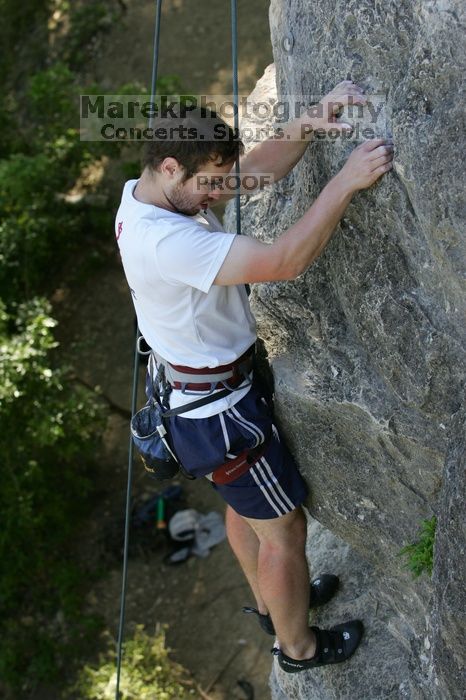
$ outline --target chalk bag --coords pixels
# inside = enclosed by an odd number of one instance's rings
[[[154,479],[161,480],[173,478],[178,472],[180,468],[180,463],[167,440],[167,432],[163,423],[163,413],[160,406],[154,400],[150,400],[147,404],[134,415],[131,421],[131,433],[134,444],[140,455],[147,473]]]

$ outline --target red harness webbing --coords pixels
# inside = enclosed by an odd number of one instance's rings
[[[188,375],[190,379],[195,379],[196,375],[215,375],[230,372],[231,376],[224,380],[219,382],[213,387],[211,383],[190,381],[186,383],[179,381],[170,382],[173,389],[195,391],[206,391],[228,387],[233,389],[238,387],[242,383],[252,370],[254,353],[254,344],[247,351],[230,364],[218,366],[214,368],[192,368],[184,366],[166,363],[171,367],[178,372]]]

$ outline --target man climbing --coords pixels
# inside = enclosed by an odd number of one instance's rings
[[[162,364],[171,387],[170,408],[189,407],[189,403],[217,393],[222,397],[166,420],[170,441],[185,470],[195,477],[207,476],[227,503],[226,522],[229,542],[253,591],[257,607],[245,610],[257,612],[262,628],[277,637],[276,652],[281,667],[290,673],[345,660],[353,654],[363,635],[362,621],[351,620],[324,631],[308,625],[308,609],[327,602],[338,588],[338,577],[327,574],[310,583],[305,551],[306,519],[301,507],[308,490],[273,422],[270,405],[256,380],[252,365],[256,332],[245,286],[249,283],[292,280],[303,274],[324,249],[354,194],[370,186],[392,168],[393,145],[381,139],[368,141],[355,148],[340,171],[332,178],[306,213],[271,243],[225,232],[208,207],[227,196],[219,184],[234,168],[234,160],[243,150],[241,142],[215,113],[197,109],[174,121],[180,129],[170,134],[170,118],[157,121],[159,138],[147,144],[141,177],[126,183],[116,221],[117,239],[142,334],[152,350],[151,378]],[[336,123],[335,113],[339,104],[365,104],[361,88],[346,80],[321,100],[322,113],[316,109],[287,124],[282,138],[263,141],[241,158],[241,173],[272,173],[275,182],[286,175],[303,155],[316,128],[345,129],[348,125]]]

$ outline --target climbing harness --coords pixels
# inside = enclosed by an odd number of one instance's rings
[[[120,700],[120,685],[123,633],[124,629],[128,563],[129,539],[129,529],[131,514],[132,465],[133,459],[133,433],[130,437],[128,455],[128,471],[126,501],[122,581],[120,612],[117,646],[117,666],[115,700]],[[231,0],[231,31],[232,53],[233,92],[235,110],[234,115],[234,122],[235,134],[239,134],[238,91],[238,62],[237,39],[237,0]],[[160,38],[160,25],[162,0],[156,0],[151,87],[151,102],[155,98],[158,67],[158,61]],[[136,327],[135,349],[133,367],[133,379],[131,409],[131,415],[135,417],[136,411],[139,361],[140,333]],[[218,400],[224,391],[226,396],[232,388],[225,388],[220,391],[190,404],[188,408],[192,410],[200,405],[199,401],[207,403],[207,399]],[[240,195],[238,190],[235,196],[236,226],[237,235],[241,234],[240,204]],[[238,181],[240,173],[239,155],[235,163],[235,174]],[[186,407],[181,407],[172,410],[172,414],[179,413],[181,408],[186,412]],[[153,122],[153,115],[149,119],[149,128]],[[247,291],[249,295],[249,288],[246,284]],[[185,385],[185,390],[190,390]],[[185,384],[193,383],[189,381]]]
[[[172,478],[180,471],[188,478],[193,478],[184,468],[169,441],[168,433],[164,423],[169,417],[183,414],[223,398],[238,389],[250,386],[253,367],[254,344],[234,362],[215,368],[193,368],[171,364],[152,350],[149,358],[146,390],[149,397],[147,404],[132,417],[131,424],[132,437],[147,472],[154,478],[160,480]],[[258,450],[246,450],[236,457],[219,466],[213,473],[212,481],[224,484],[232,481],[242,475],[259,457],[252,459]],[[208,393],[197,400],[172,409],[169,408],[169,396],[173,388],[180,389],[185,395],[196,396],[203,391]]]
[[[169,409],[169,397],[172,387],[165,377],[165,367],[168,365],[159,361],[155,376],[151,373],[152,369],[148,368],[146,388],[149,398],[145,406],[132,416],[130,427],[132,438],[148,474],[157,480],[173,478],[180,470],[185,477],[190,479],[194,478],[186,471],[175,453],[174,449],[169,443],[168,433],[164,423],[168,417],[190,411],[230,394],[231,390],[225,387],[221,392],[212,393],[188,404],[173,409]]]
[[[243,382],[251,383],[250,377],[253,367],[253,363],[255,346],[253,344],[249,349],[233,362],[213,368],[192,368],[173,364],[164,359],[153,350],[149,359],[149,372],[154,372],[154,365],[158,368],[163,367],[165,377],[172,389],[180,390],[183,394],[188,395],[203,391],[213,392],[217,389],[227,389],[234,390],[239,387],[243,388],[248,385]]]

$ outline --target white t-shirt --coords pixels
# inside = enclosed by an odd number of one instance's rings
[[[140,330],[146,341],[159,355],[173,364],[196,368],[205,367],[213,368],[232,362],[240,356],[256,341],[255,320],[250,310],[247,294],[244,285],[222,286],[212,284],[234,240],[234,234],[224,232],[220,223],[210,210],[192,217],[140,202],[132,195],[138,180],[131,180],[125,184],[115,226],[117,239],[126,276],[131,292]],[[196,418],[214,415],[240,400],[248,391],[248,387],[234,391],[227,397],[185,414],[185,417]],[[170,407],[178,406],[203,396],[187,396],[178,391],[172,391]]]

